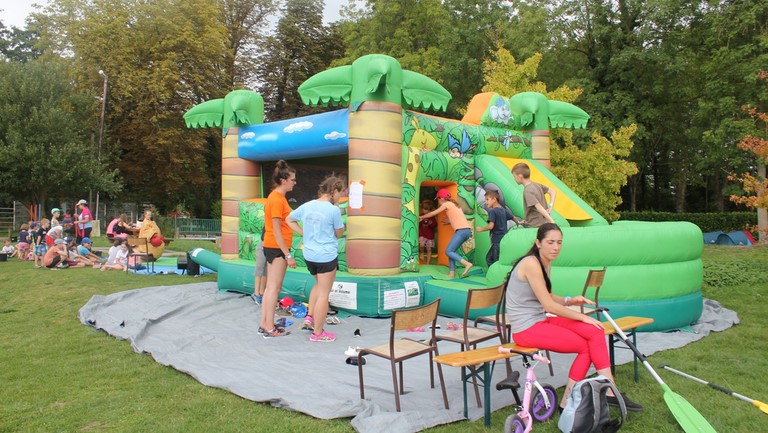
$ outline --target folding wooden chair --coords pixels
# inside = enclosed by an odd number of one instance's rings
[[[599,309],[599,292],[603,282],[606,271],[606,267],[603,267],[602,270],[590,270],[587,276],[584,287],[581,294],[585,298],[594,300],[595,304],[594,306],[590,305],[583,305],[573,308],[579,308],[579,311],[583,314],[595,314],[597,319],[602,321],[601,315]],[[594,297],[589,297],[589,292],[593,290],[594,292]]]
[[[403,361],[425,354],[429,354],[430,386],[434,388],[433,356],[439,356],[435,334],[440,298],[431,303],[420,307],[405,309],[393,310],[391,318],[390,335],[388,343],[371,348],[361,349],[358,354],[360,397],[364,399],[364,387],[363,372],[364,356],[373,355],[384,358],[389,360],[392,375],[396,408],[399,413],[400,409],[400,394],[404,394]],[[396,331],[400,331],[428,325],[426,324],[431,323],[431,338],[427,341],[418,341],[406,338],[395,339]],[[441,365],[437,363],[437,367],[445,408],[449,409],[447,395]],[[399,365],[399,380],[397,370],[395,365]]]
[[[158,259],[149,252],[149,244],[147,238],[130,238],[126,239],[130,252],[128,256],[129,266],[133,261],[134,273],[138,271],[139,264],[143,262],[147,264],[149,273],[154,273],[154,262]]]
[[[498,338],[501,345],[506,342],[503,335],[505,324],[503,317],[505,283],[493,288],[469,289],[467,293],[467,300],[461,329],[437,336],[437,341],[448,341],[460,344],[461,351],[476,349],[477,344],[491,339]],[[470,311],[492,307],[496,308],[493,321],[500,324],[495,330],[478,327],[476,321],[473,326],[469,321]],[[482,407],[481,399],[476,379],[473,375],[473,381],[478,407]],[[469,367],[470,371],[474,372],[474,367]],[[512,367],[508,367],[509,373]]]

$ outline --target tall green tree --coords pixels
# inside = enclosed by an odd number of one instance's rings
[[[209,0],[158,0],[151,2],[130,2],[60,0],[50,3],[37,17],[47,55],[60,55],[73,60],[70,67],[78,87],[100,96],[102,80],[97,71],[103,70],[109,79],[106,144],[110,166],[118,168],[126,181],[126,192],[119,198],[153,203],[162,209],[173,208],[182,202],[197,213],[207,213],[207,208],[218,196],[218,171],[210,168],[210,161],[219,159],[218,149],[208,132],[186,130],[182,118],[183,113],[198,102],[226,95],[231,80],[227,67],[232,55],[226,27],[222,24],[220,4]]]
[[[346,56],[335,63],[337,65],[352,63],[355,59],[370,54],[385,54],[398,60],[402,67],[433,78],[439,81],[444,74],[442,38],[441,34],[449,25],[449,13],[441,0],[365,0],[362,10],[355,10],[356,21],[345,26]]]
[[[491,53],[495,46],[495,42],[499,40],[510,19],[509,9],[504,2],[480,0],[445,0],[443,5],[447,12],[445,27],[435,29],[440,35],[441,75],[432,75],[431,71],[427,74],[440,81],[443,86],[450,90],[453,97],[448,115],[457,115],[457,111],[462,112],[474,95],[480,92],[483,85],[483,62]]]
[[[269,27],[268,19],[276,12],[277,0],[219,0],[222,22],[226,28],[229,42],[230,52],[226,59],[226,65],[227,75],[230,79],[231,90],[243,87],[254,82],[258,63],[256,62],[258,51],[264,40],[266,31]]]
[[[42,53],[36,46],[40,36],[36,30],[24,29],[20,29],[14,26],[7,29],[0,20],[0,59],[4,59],[8,61],[27,62],[38,58]]]
[[[113,193],[119,192],[121,186],[116,173],[97,161],[95,143],[92,138],[91,112],[94,104],[92,95],[80,93],[74,88],[63,64],[51,61],[34,60],[26,63],[14,62],[0,62],[0,167],[0,190],[6,199],[15,199],[26,203],[43,204],[81,197],[89,190],[98,190]]]
[[[626,160],[633,145],[632,138],[636,128],[633,124],[612,132],[610,140],[594,130],[589,141],[581,147],[574,145],[573,132],[562,128],[553,129],[551,145],[551,156],[552,172],[562,180],[599,213],[609,220],[618,219],[616,208],[621,202],[620,190],[627,182],[627,178],[637,171],[635,164]],[[485,61],[485,85],[482,91],[491,91],[510,96],[524,92],[538,92],[546,95],[549,100],[572,102],[581,94],[581,89],[574,89],[563,86],[548,92],[545,84],[537,80],[537,72],[542,56],[537,54],[518,65],[507,49],[498,46],[492,57]]]
[[[323,25],[322,16],[325,2],[313,0],[288,0],[284,7],[274,35],[266,39],[263,51],[259,58],[258,75],[261,82],[258,88],[259,93],[264,97],[266,118],[271,121],[295,117],[319,111],[302,103],[297,89],[306,79],[328,68],[331,62],[342,56],[342,42],[338,33]]]

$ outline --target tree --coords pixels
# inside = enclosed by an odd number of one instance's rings
[[[438,80],[442,77],[444,72],[441,35],[449,26],[447,10],[440,0],[365,0],[365,10],[356,12],[358,19],[353,23],[347,23],[345,30],[346,56],[334,64],[349,64],[358,58],[372,53],[388,55],[398,60],[402,67],[418,73],[434,77]]]
[[[226,69],[230,86],[227,90],[233,90],[255,82],[255,77],[257,69],[257,57],[256,50],[263,42],[263,33],[268,27],[267,19],[276,11],[276,0],[220,0],[221,20],[227,30],[230,52],[226,59]]]
[[[600,214],[610,220],[619,217],[616,208],[621,202],[620,189],[627,181],[627,177],[635,173],[637,169],[634,163],[624,160],[629,154],[633,144],[631,138],[637,128],[632,125],[613,132],[610,141],[597,132],[593,132],[590,140],[583,149],[575,145],[572,132],[561,128],[553,129],[551,152],[552,171]],[[502,47],[497,47],[493,58],[485,61],[485,82],[484,91],[491,91],[510,96],[524,92],[536,92],[544,94],[551,101],[572,102],[581,94],[581,90],[562,86],[548,93],[546,85],[536,80],[541,55],[535,55],[518,65],[509,51]]]
[[[219,3],[208,0],[160,0],[149,2],[129,2],[61,0],[50,4],[37,16],[47,56],[61,55],[74,60],[69,64],[78,88],[92,94],[101,94],[101,78],[97,72],[102,69],[109,78],[107,133],[110,166],[119,169],[125,179],[126,191],[120,198],[142,202],[152,202],[161,209],[172,209],[182,202],[197,213],[207,214],[209,205],[219,196],[219,165],[210,163],[219,159],[218,142],[206,131],[186,130],[181,115],[199,101],[223,96],[231,84],[228,67],[232,55],[226,27],[220,22],[221,11]]]
[[[341,42],[338,34],[322,25],[323,2],[314,0],[288,0],[278,23],[275,35],[266,39],[264,50],[259,58],[258,75],[261,81],[258,90],[265,100],[266,116],[268,120],[280,120],[305,115],[320,110],[303,105],[296,89],[307,79],[324,70],[336,59],[342,56]]]
[[[0,21],[0,59],[19,62],[27,62],[38,58],[42,53],[36,46],[40,36],[36,30],[24,29],[20,29],[14,26],[9,29],[4,26]]]
[[[12,62],[0,62],[0,167],[0,189],[7,197],[30,203],[47,205],[51,201],[58,203],[64,200],[80,197],[89,190],[98,190],[113,193],[119,191],[121,186],[116,173],[97,161],[95,144],[91,138],[93,97],[76,91],[62,64],[50,61],[34,60],[26,63]]]
[[[754,165],[755,175],[747,172],[739,176],[733,176],[732,179],[739,181],[743,187],[745,195],[731,195],[731,201],[748,207],[757,210],[759,239],[761,244],[768,244],[768,180],[766,176],[766,166],[768,162],[768,111],[751,106],[744,106],[743,108],[753,120],[756,131],[755,135],[745,135],[737,145],[742,150],[753,154],[755,158]],[[764,84],[768,83],[768,71],[762,70],[757,75]]]

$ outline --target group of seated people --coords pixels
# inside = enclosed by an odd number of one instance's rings
[[[39,222],[33,221],[21,225],[17,245],[12,245],[10,239],[5,239],[2,251],[8,258],[17,257],[21,260],[34,260],[35,267],[52,269],[90,267],[99,268],[103,270],[127,270],[129,266],[129,252],[138,252],[158,258],[162,255],[165,245],[165,241],[156,223],[152,220],[151,210],[145,211],[143,220],[134,225],[129,223],[126,215],[122,214],[111,221],[106,229],[107,237],[113,244],[109,250],[108,257],[104,258],[92,251],[92,240],[87,236],[80,239],[79,245],[75,240],[75,229],[71,218],[65,217],[60,223],[61,209],[55,208],[51,211],[52,219],[42,218]],[[145,242],[138,242],[143,237]],[[134,243],[131,239],[137,239]],[[133,246],[133,251],[129,246]]]

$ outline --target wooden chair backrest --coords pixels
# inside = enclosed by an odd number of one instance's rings
[[[594,306],[588,305],[586,308],[583,304],[580,308],[581,313],[584,314],[588,309],[599,308],[599,292],[603,282],[606,271],[606,267],[604,267],[600,270],[590,270],[587,276],[584,287],[582,291],[582,296],[594,301],[596,305]],[[588,292],[590,288],[594,289],[594,296],[590,296]],[[596,312],[597,319],[602,321],[600,312]]]
[[[423,306],[406,309],[392,310],[391,332],[415,328],[431,323],[433,326],[436,322],[439,308],[440,299],[436,300]]]
[[[583,293],[585,295],[587,288],[592,287],[598,288],[602,286],[606,270],[606,266],[601,270],[590,270],[587,277]]]
[[[468,289],[467,310],[471,310],[485,308],[498,305],[501,299],[505,287],[503,284],[493,288],[475,289]]]

